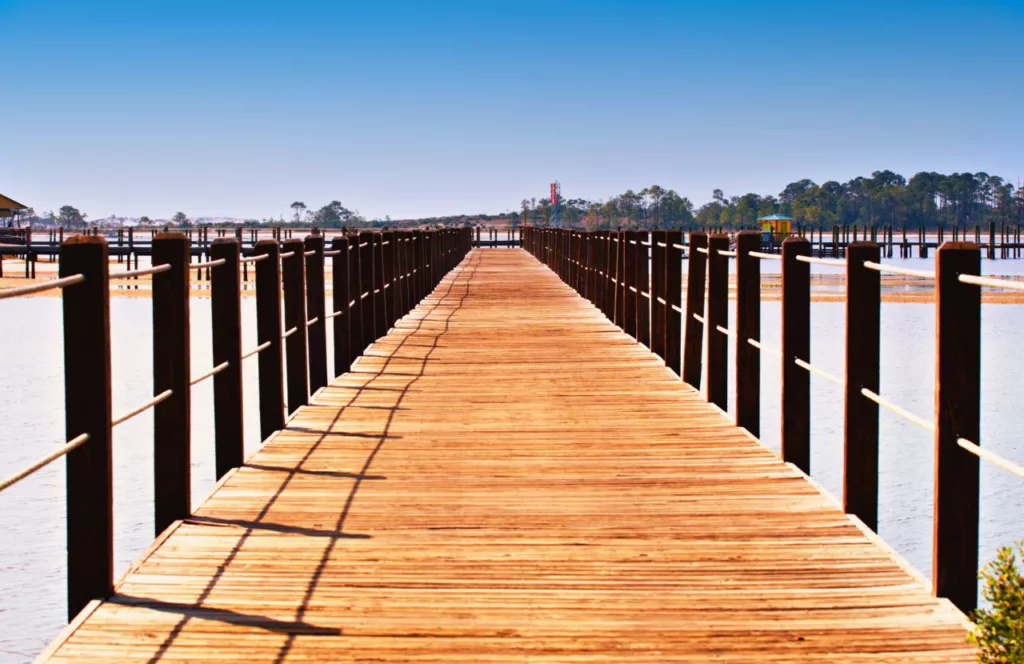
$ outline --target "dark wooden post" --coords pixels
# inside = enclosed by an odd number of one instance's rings
[[[749,255],[751,251],[760,251],[761,235],[759,231],[742,231],[737,234],[737,313],[735,325],[736,361],[736,423],[756,437],[760,436],[759,424],[760,406],[760,351],[748,342],[749,338],[760,342],[760,259]]]
[[[85,282],[66,287],[63,291],[63,328],[65,375],[65,420],[67,441],[85,434],[90,438],[66,455],[67,565],[68,617],[70,622],[92,599],[105,598],[113,593],[113,531],[111,359],[108,266],[109,256],[107,243],[102,238],[83,235],[71,237],[61,245],[59,272],[61,278],[82,274]]]
[[[191,514],[190,453],[190,337],[189,280],[190,241],[180,233],[160,233],[152,242],[152,262],[153,266],[170,265],[170,271],[153,275],[153,395],[172,390],[172,395],[154,407],[154,491],[155,533],[159,535],[176,520],[187,518]]]
[[[337,252],[332,258],[332,269],[333,281],[332,302],[334,358],[334,375],[338,376],[350,370],[352,359],[350,341],[351,336],[350,327],[355,307],[350,305],[352,299],[350,287],[351,282],[349,238],[342,236],[332,238],[332,251]]]
[[[801,238],[789,237],[782,242],[782,339],[781,404],[781,448],[783,461],[790,462],[804,472],[810,474],[810,373],[794,363],[795,358],[810,363],[810,264],[797,260],[797,256],[811,256],[811,244]]]
[[[935,401],[935,461],[933,563],[933,586],[935,595],[948,598],[966,615],[976,608],[979,528],[979,458],[959,447],[959,437],[980,445],[980,343],[981,287],[958,282],[959,274],[976,275],[980,274],[980,251],[976,243],[946,243],[936,253],[936,307],[937,353]]]
[[[244,462],[241,317],[241,288],[239,268],[240,244],[237,239],[217,238],[210,246],[211,261],[225,260],[225,264],[211,268],[211,295],[213,362],[214,368],[226,362],[227,367],[213,377],[216,474],[217,480]]]
[[[327,385],[327,360],[324,259],[324,239],[322,235],[309,235],[303,241],[304,251],[313,253],[305,257],[306,293],[306,315],[309,321],[315,321],[306,326],[308,334],[308,357],[309,389],[311,393]]]
[[[717,328],[728,329],[728,265],[729,257],[718,252],[729,249],[729,237],[724,234],[713,234],[708,241],[708,298],[706,324],[708,341],[707,374],[708,379],[707,394],[708,401],[716,405],[724,411],[728,409],[728,337]]]
[[[623,315],[620,325],[627,334],[635,339],[637,338],[637,308],[638,286],[636,282],[637,266],[637,244],[639,233],[632,231],[625,231],[620,235],[623,251],[623,261],[620,279],[622,283],[622,291],[624,304]]]
[[[289,415],[308,403],[307,358],[306,311],[304,295],[304,251],[302,239],[289,239],[282,244],[282,254],[292,254],[282,258],[284,305],[285,342],[287,375],[287,411]]]
[[[689,237],[689,252],[687,286],[687,298],[685,316],[683,323],[685,330],[682,380],[699,391],[701,384],[703,353],[704,324],[695,317],[705,315],[705,289],[707,262],[707,256],[699,250],[708,248],[708,236],[702,232],[692,232]],[[670,277],[672,269],[670,264],[668,268]],[[669,252],[670,262],[672,254]]]
[[[361,309],[362,331],[362,339],[358,349],[360,356],[365,350],[376,339],[375,326],[376,316],[374,312],[374,300],[373,293],[374,285],[373,233],[368,231],[359,233],[359,275],[360,291],[355,298]]]
[[[651,347],[651,307],[653,302],[650,275],[650,262],[647,243],[650,236],[647,231],[638,231],[634,233],[636,241],[634,262],[635,268],[634,284],[637,291],[635,295],[636,307],[636,338],[638,342],[649,348]]]
[[[666,302],[665,313],[666,320],[665,325],[666,344],[665,351],[666,366],[675,372],[678,376],[682,377],[682,341],[683,317],[681,280],[683,236],[682,231],[672,230],[666,232],[665,276],[665,298]],[[703,276],[700,287],[703,294]]]
[[[651,337],[650,349],[664,361],[666,357],[665,348],[666,342],[665,326],[667,305],[665,283],[666,277],[665,263],[666,249],[666,231],[656,230],[651,233],[651,273],[650,277]]]
[[[371,233],[372,245],[373,280],[372,294],[375,318],[374,323],[375,334],[371,343],[384,336],[390,327],[389,316],[389,307],[387,303],[385,286],[386,280],[384,250],[384,237],[382,233]]]
[[[260,411],[260,433],[262,441],[284,427],[284,392],[281,314],[281,288],[280,249],[277,240],[258,240],[254,247],[254,255],[267,257],[255,263],[255,275],[258,345],[269,344],[269,346],[258,354],[259,395]]]
[[[880,312],[880,273],[863,267],[865,261],[879,262],[881,250],[877,244],[869,242],[853,242],[847,248],[846,361],[844,432],[844,507],[847,513],[855,515],[871,529],[877,531],[879,427],[878,405],[860,392],[863,387],[878,394],[879,386]]]

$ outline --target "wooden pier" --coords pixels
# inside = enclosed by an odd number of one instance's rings
[[[790,463],[785,463],[688,385],[660,359],[525,250],[477,249],[469,253],[420,301],[363,351],[350,369],[319,390],[246,463],[226,473],[208,500],[168,527],[116,585],[109,599],[91,601],[41,659],[66,662],[178,661],[657,662],[682,661],[973,662],[965,618],[859,522]],[[654,330],[673,328],[655,313]]]

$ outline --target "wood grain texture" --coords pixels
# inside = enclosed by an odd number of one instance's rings
[[[545,267],[522,250],[476,249],[426,298],[229,478],[118,585],[116,596],[95,609],[50,656],[51,661],[667,662],[671,661],[972,662],[962,616],[904,570],[802,475],[742,432]]]

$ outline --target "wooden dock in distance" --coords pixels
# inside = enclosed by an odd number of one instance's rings
[[[753,440],[525,251],[477,249],[345,374],[318,393],[244,465],[228,474],[192,517],[171,526],[118,584],[113,598],[90,605],[42,657],[47,661],[185,661],[650,662],[718,660],[736,662],[974,662],[963,616],[948,602],[932,598],[926,585],[798,471]]]

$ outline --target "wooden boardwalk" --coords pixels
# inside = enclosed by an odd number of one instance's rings
[[[727,661],[974,662],[961,613],[930,595],[925,585],[799,473],[741,431],[523,250],[478,249],[348,372],[324,390],[240,469],[228,475],[193,517],[162,536],[121,581],[112,600],[90,606],[43,657],[52,661],[611,662]]]

